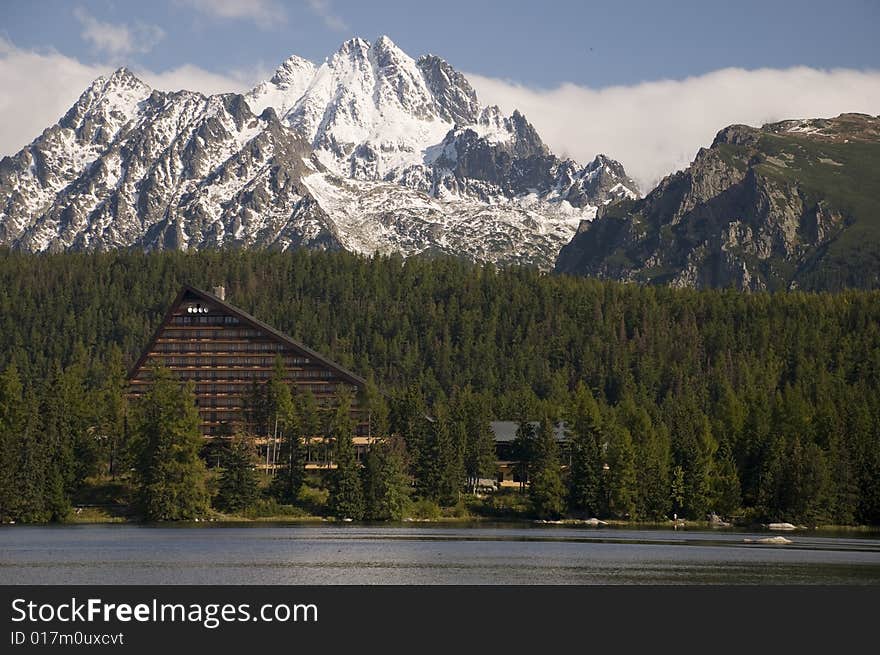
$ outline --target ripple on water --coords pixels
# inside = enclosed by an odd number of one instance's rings
[[[767,535],[736,531],[688,531],[515,526],[482,526],[238,526],[20,526],[0,528],[0,583],[5,584],[872,584],[880,584],[880,540],[874,535],[827,536],[819,533],[791,533],[792,545],[747,544],[743,541]]]

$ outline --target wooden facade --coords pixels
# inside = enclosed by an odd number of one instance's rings
[[[229,427],[244,424],[243,402],[254,383],[265,383],[273,376],[277,357],[282,359],[286,382],[300,391],[311,390],[320,406],[330,408],[336,403],[337,395],[346,386],[353,394],[352,416],[356,424],[356,442],[371,442],[369,418],[358,405],[365,385],[365,380],[227,302],[221,286],[213,294],[186,285],[177,295],[152,338],[129,375],[131,398],[136,399],[145,393],[151,382],[151,369],[156,366],[168,368],[180,381],[193,381],[203,436],[210,438],[229,433]]]

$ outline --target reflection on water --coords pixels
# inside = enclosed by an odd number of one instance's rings
[[[860,536],[806,532],[786,533],[792,545],[768,545],[743,542],[768,535],[735,531],[692,531],[539,527],[482,524],[474,526],[328,526],[275,524],[260,526],[160,526],[112,525],[32,527],[18,526],[0,528],[0,584],[759,584],[880,584],[880,539],[876,534]]]

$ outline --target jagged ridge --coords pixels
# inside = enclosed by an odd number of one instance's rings
[[[805,289],[831,289],[880,286],[880,197],[877,193],[876,172],[880,163],[880,118],[861,114],[844,114],[832,119],[791,120],[767,125],[760,129],[735,124],[720,131],[709,149],[701,149],[689,168],[666,178],[642,200],[622,202],[602,208],[595,222],[583,224],[574,238],[559,254],[556,271],[684,287],[733,287],[746,290]]]
[[[447,252],[483,261],[532,263],[546,268],[582,220],[590,220],[600,204],[638,193],[619,164],[600,155],[587,167],[554,157],[522,114],[504,117],[497,107],[481,107],[469,82],[441,58],[428,54],[414,62],[385,36],[372,43],[353,38],[319,66],[295,56],[284,61],[271,78],[244,95],[154,91],[124,68],[92,84],[64,117],[19,153],[0,161],[0,243],[29,251],[115,248],[298,247],[345,248],[360,252]]]

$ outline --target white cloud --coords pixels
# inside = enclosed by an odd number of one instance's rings
[[[483,104],[498,104],[506,113],[519,108],[555,153],[587,163],[599,152],[620,160],[646,193],[662,177],[689,164],[700,147],[710,145],[717,131],[730,124],[738,123],[756,126],[786,118],[831,117],[845,112],[880,113],[880,71],[825,70],[798,67],[787,69],[724,69],[694,77],[596,89],[570,84],[547,90],[531,88],[508,81],[471,74],[466,74]]]
[[[238,20],[250,20],[261,28],[268,29],[285,23],[287,19],[286,11],[273,0],[177,0],[179,4],[188,6],[206,15],[216,18]]]
[[[17,48],[14,44],[0,37],[0,157],[13,154],[36,137],[47,127],[57,122],[76,101],[80,95],[98,76],[112,74],[114,65],[89,65],[55,51],[39,52]],[[154,88],[162,90],[187,89],[204,93],[240,91],[250,88],[257,81],[267,76],[263,70],[234,71],[226,75],[216,74],[192,65],[184,65],[171,70],[160,72],[138,69],[132,71]]]
[[[233,71],[226,75],[210,72],[190,64],[186,64],[176,68],[161,72],[154,72],[146,70],[135,70],[136,75],[145,82],[155,89],[168,91],[187,90],[209,94],[246,91],[253,87],[256,81],[269,77],[265,71],[253,72]]]
[[[313,13],[322,19],[326,26],[332,30],[339,32],[347,31],[349,28],[346,22],[333,12],[329,0],[307,0],[307,4]]]
[[[687,165],[701,146],[708,146],[719,129],[734,122],[756,125],[787,118],[832,116],[850,111],[880,114],[880,71],[820,70],[801,67],[783,70],[767,69],[756,70],[726,69],[691,78],[596,89],[568,84],[549,90],[533,89],[507,81],[468,74],[483,103],[498,104],[508,113],[517,107],[536,127],[544,140],[559,156],[569,156],[585,163],[601,152],[619,160],[647,192],[659,178]],[[15,153],[63,115],[96,77],[111,73],[116,65],[89,65],[54,51],[22,50],[0,36],[0,156]],[[205,93],[244,91],[271,72],[260,68],[217,74],[190,64],[165,71],[133,70],[140,78],[160,90],[188,89]]]
[[[81,37],[92,45],[96,51],[106,53],[111,56],[128,55],[134,53],[146,53],[153,49],[165,36],[164,30],[157,26],[138,23],[131,27],[125,24],[117,24],[100,21],[81,8],[75,8],[74,15],[82,27]]]

